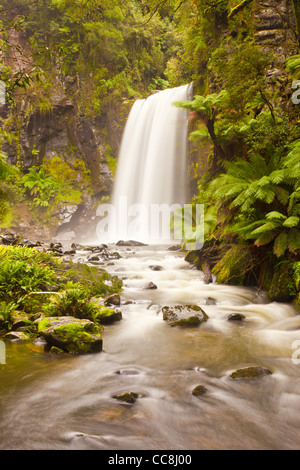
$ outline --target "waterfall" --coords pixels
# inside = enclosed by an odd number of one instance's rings
[[[186,110],[174,106],[173,102],[190,99],[191,84],[178,87],[164,90],[151,95],[147,98],[137,100],[132,107],[127,121],[122,139],[119,155],[114,189],[112,197],[113,214],[114,224],[110,213],[109,231],[113,233],[112,238],[123,239],[133,239],[147,242],[159,239],[170,219],[169,209],[181,206],[186,202],[187,197],[186,193],[187,177],[186,158],[188,130]]]

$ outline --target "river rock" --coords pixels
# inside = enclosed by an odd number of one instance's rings
[[[114,305],[119,306],[120,304],[120,295],[118,294],[112,294],[105,299],[104,303],[106,306],[110,305]]]
[[[113,398],[117,399],[117,400],[132,404],[135,403],[135,402],[139,396],[137,393],[133,392],[125,392],[125,393],[114,395]]]
[[[248,380],[272,374],[272,373],[269,369],[261,367],[262,366],[253,366],[245,368],[239,369],[238,369],[231,374],[230,377],[234,379],[244,379]]]
[[[145,287],[145,289],[152,290],[153,290],[157,289],[157,285],[155,285],[152,281],[148,283]]]
[[[148,267],[153,271],[162,271],[163,269],[163,267],[159,265],[152,265]]]
[[[227,319],[229,320],[227,321],[238,321],[238,322],[242,321],[246,318],[245,315],[244,315],[240,313],[232,313],[234,314],[230,314]]]
[[[176,305],[174,306],[166,306],[162,308],[163,320],[168,322],[171,326],[190,327],[199,326],[203,322],[207,321],[209,317],[202,308],[197,305]]]
[[[208,390],[207,389],[204,385],[199,385],[195,387],[192,392],[192,395],[197,396],[202,396],[206,394]]]
[[[115,244],[118,246],[147,246],[147,244],[138,241],[132,240],[128,240],[126,241],[120,240]]]
[[[38,331],[41,336],[45,338],[50,347],[54,346],[72,354],[96,353],[102,351],[102,344],[101,327],[90,320],[77,318],[68,316],[64,316],[60,317],[45,317],[38,322]]]
[[[100,308],[98,312],[94,315],[94,321],[103,325],[114,323],[114,322],[122,320],[122,313],[121,311],[116,309],[116,310],[110,308],[104,307]]]
[[[26,341],[30,339],[28,335],[26,333],[18,331],[11,331],[6,334],[5,334],[4,338],[8,340],[15,341]]]

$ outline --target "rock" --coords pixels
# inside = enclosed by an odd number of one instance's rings
[[[111,309],[106,307],[103,307],[96,313],[94,317],[94,321],[103,325],[105,324],[109,324],[122,320],[122,312],[118,310]]]
[[[173,245],[175,246],[170,246],[168,249],[168,251],[177,251],[181,250],[181,245]]]
[[[157,287],[152,281],[148,283],[145,287],[145,289],[152,290],[157,289]]]
[[[202,308],[197,305],[178,305],[174,306],[166,306],[162,308],[163,320],[168,322],[172,326],[191,327],[200,325],[203,322],[207,321],[209,317],[203,310]]]
[[[292,300],[292,296],[290,292],[290,286],[293,282],[293,276],[291,272],[291,268],[289,264],[281,265],[274,273],[268,291],[268,295],[271,301],[282,302],[289,302]]]
[[[201,321],[199,317],[200,316],[191,316],[187,318],[186,318],[170,323],[170,326],[173,327],[177,326],[186,328],[190,327],[194,327],[200,325]]]
[[[68,316],[64,316],[60,317],[46,317],[38,321],[38,331],[41,336],[45,338],[50,347],[54,346],[72,354],[80,354],[101,352],[102,348],[102,344],[101,327],[90,320],[84,319],[80,319]]]
[[[139,396],[137,393],[133,392],[125,392],[125,393],[115,395],[112,397],[118,400],[133,404],[137,399]]]
[[[233,313],[235,314],[230,314],[227,319],[229,320],[227,321],[242,321],[246,318],[245,315],[238,313]]]
[[[252,366],[250,367],[245,368],[241,369],[238,369],[231,374],[230,377],[234,379],[244,379],[248,380],[272,374],[272,373],[269,369],[258,366]]]
[[[137,375],[140,373],[136,370],[132,369],[122,369],[124,370],[120,370],[116,371],[116,374],[121,375]]]
[[[147,246],[147,244],[140,242],[132,240],[125,241],[121,240],[116,243],[117,246]]]
[[[153,271],[161,271],[163,270],[162,266],[156,265],[152,265],[148,267]]]
[[[11,331],[7,333],[6,333],[4,337],[5,339],[10,340],[23,341],[27,341],[30,339],[28,335],[23,332]]]
[[[209,297],[206,299],[206,305],[216,305],[217,301],[216,299]]]
[[[28,327],[33,323],[26,317],[18,317],[20,318],[15,318],[12,325],[12,330],[15,331],[21,328]]]
[[[205,395],[208,391],[206,387],[203,385],[199,385],[195,387],[192,392],[192,395],[197,396],[201,396]]]
[[[120,295],[118,294],[113,294],[111,295],[105,299],[104,303],[106,306],[109,305],[114,305],[119,306],[121,301],[120,300]]]

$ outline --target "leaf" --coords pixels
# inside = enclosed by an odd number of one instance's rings
[[[288,218],[287,218],[283,224],[283,226],[288,227],[295,227],[299,224],[300,220],[300,218],[296,216],[292,216]]]
[[[288,236],[287,232],[281,232],[277,237],[274,242],[273,253],[278,257],[283,256],[288,247]]]
[[[266,218],[269,219],[286,219],[286,216],[283,214],[277,211],[273,211],[266,214]]]

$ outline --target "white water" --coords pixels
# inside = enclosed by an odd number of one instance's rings
[[[103,353],[71,358],[45,355],[36,345],[7,343],[7,365],[0,367],[0,449],[83,449],[87,450],[158,449],[164,450],[215,449],[300,449],[300,366],[292,360],[294,341],[300,341],[300,317],[292,306],[268,301],[266,294],[262,292],[258,295],[255,289],[203,283],[203,274],[184,262],[181,253],[167,251],[165,247],[154,246],[131,248],[109,246],[120,251],[121,257],[112,264],[108,263],[106,268],[124,279],[124,291],[121,296],[123,320],[105,328],[103,335]],[[161,306],[195,302],[204,309],[210,318],[198,328],[185,329],[172,328],[162,320]],[[271,368],[273,374],[250,382],[233,380],[229,376],[234,369],[255,365]],[[118,402],[112,396],[127,391],[135,392],[141,395],[133,405]],[[203,397],[197,398],[192,395],[193,388],[201,383],[209,392]],[[242,312],[246,318],[243,323],[227,321],[228,314]],[[145,285],[150,281],[156,282],[157,290],[146,290]],[[161,265],[161,271],[151,271],[151,265]],[[215,305],[208,304],[208,298],[215,299]]]
[[[164,228],[162,224],[170,224],[167,210],[167,221],[161,221],[158,229],[153,226],[159,221],[151,219],[151,208],[155,205],[165,205],[169,208],[175,204],[182,206],[187,202],[186,185],[187,111],[172,105],[177,101],[189,99],[191,85],[185,85],[176,88],[164,90],[154,94],[143,100],[137,100],[134,104],[129,115],[122,140],[118,161],[115,185],[111,204],[116,208],[116,218],[117,222],[113,229],[114,234],[110,234],[110,241],[132,239],[133,236],[140,241],[160,241]]]

